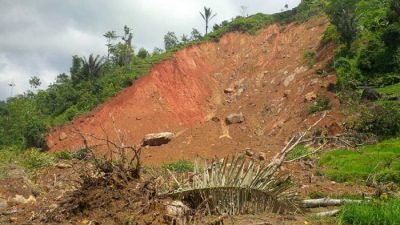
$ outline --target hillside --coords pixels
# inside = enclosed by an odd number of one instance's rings
[[[55,129],[47,138],[50,151],[69,149],[76,150],[83,148],[83,141],[77,130],[104,140],[107,134],[110,139],[116,140],[116,129],[121,130],[125,135],[128,144],[135,144],[141,141],[145,134],[169,131],[179,134],[169,145],[149,149],[144,152],[145,162],[154,164],[179,159],[192,159],[198,156],[203,157],[223,156],[238,153],[249,147],[257,151],[267,151],[268,157],[273,156],[284,144],[286,138],[303,129],[314,120],[315,115],[309,114],[309,107],[314,103],[317,96],[329,96],[332,107],[331,116],[323,122],[330,132],[336,132],[340,123],[339,103],[335,95],[327,91],[328,86],[335,83],[335,75],[323,76],[317,74],[317,70],[323,70],[333,53],[334,45],[321,46],[320,41],[328,23],[326,19],[313,19],[304,24],[272,25],[258,32],[255,36],[239,33],[230,33],[224,36],[216,43],[211,42],[192,46],[177,52],[173,59],[167,60],[153,67],[150,73],[141,78],[131,86],[87,115],[77,118],[70,124]],[[245,121],[241,124],[228,126],[225,122],[225,118],[229,113],[244,113]],[[309,65],[305,56],[307,52],[315,52],[316,65]],[[96,145],[105,143],[87,135],[89,145]],[[231,93],[224,93],[224,90],[229,88],[233,89]],[[307,100],[305,96],[309,93],[314,96]]]

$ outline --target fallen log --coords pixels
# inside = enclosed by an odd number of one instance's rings
[[[340,209],[335,209],[337,210],[325,211],[327,212],[322,212],[315,214],[315,216],[320,217],[328,217],[335,216],[340,213]]]
[[[302,202],[304,207],[309,208],[325,207],[334,206],[338,206],[342,205],[346,203],[360,203],[363,201],[361,200],[340,199],[337,199],[323,198],[321,199],[311,199],[303,200]]]

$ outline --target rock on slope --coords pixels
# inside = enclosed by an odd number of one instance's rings
[[[166,145],[146,149],[143,153],[145,163],[155,164],[178,159],[191,159],[197,157],[205,157],[222,156],[239,152],[246,148],[251,148],[256,152],[264,152],[269,158],[280,149],[287,137],[307,127],[316,117],[307,113],[311,102],[304,98],[308,94],[328,96],[331,100],[332,110],[322,125],[329,126],[338,124],[342,116],[338,112],[338,101],[335,96],[327,91],[328,85],[335,82],[335,75],[323,77],[317,74],[318,70],[324,67],[332,56],[333,46],[329,45],[321,47],[319,42],[329,22],[322,19],[313,19],[303,24],[272,25],[260,31],[255,36],[239,33],[230,33],[223,36],[219,41],[200,44],[180,50],[172,59],[164,61],[153,67],[149,74],[143,77],[122,92],[87,115],[77,118],[71,123],[53,130],[48,136],[47,141],[51,151],[68,149],[76,150],[84,146],[81,137],[73,130],[78,129],[83,133],[91,134],[100,138],[105,138],[105,132],[112,139],[117,140],[116,133],[123,133],[128,145],[140,142],[145,134],[169,131],[176,133],[176,138]],[[240,123],[227,125],[224,118],[232,113],[243,113],[245,120]],[[305,52],[316,51],[316,65],[310,68],[305,60]],[[102,142],[88,136],[88,141],[91,146]]]

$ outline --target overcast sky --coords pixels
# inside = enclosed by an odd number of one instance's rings
[[[212,22],[212,24],[231,19],[241,13],[240,5],[248,6],[248,14],[253,14],[258,12],[267,13],[273,13],[281,11],[285,4],[289,4],[289,8],[297,6],[301,0],[182,0],[45,0],[0,0],[0,100],[16,94],[22,93],[30,88],[28,81],[30,77],[36,75],[42,80],[42,90],[52,83],[57,75],[64,72],[68,74],[72,55],[87,56],[91,53],[103,55],[106,51],[104,33],[113,29],[119,34],[123,32],[123,26],[127,25],[133,28],[134,37],[132,42],[137,50],[142,46],[151,51],[156,47],[163,47],[163,35],[169,31],[173,31],[179,36],[190,33],[193,27],[204,33],[204,25],[199,13],[205,6],[210,7],[218,14]],[[15,83],[13,90],[9,87],[9,83]]]

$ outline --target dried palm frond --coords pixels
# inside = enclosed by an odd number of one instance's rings
[[[160,196],[177,198],[189,203],[194,209],[205,208],[209,214],[227,214],[234,215],[246,213],[253,213],[269,211],[280,213],[290,211],[299,211],[301,205],[297,198],[297,194],[289,190],[292,184],[289,177],[281,175],[277,172],[283,163],[287,154],[292,151],[315,126],[327,116],[326,111],[318,120],[305,131],[296,136],[292,137],[286,145],[271,161],[268,165],[261,164],[244,156],[237,156],[227,157],[221,160],[215,159],[209,163],[205,162],[204,167],[195,162],[194,176],[187,182],[180,182],[174,177],[178,187],[164,193]]]
[[[286,211],[294,211],[299,209],[299,203],[294,192],[288,191],[291,186],[290,178],[278,175],[273,175],[273,167],[266,165],[262,165],[256,161],[243,156],[227,157],[221,160],[215,159],[210,162],[206,162],[201,167],[199,163],[195,163],[194,175],[190,182],[182,183],[178,182],[178,188],[161,195],[180,199],[192,205],[193,208],[204,207],[209,214],[221,214],[226,213],[232,215],[270,211],[280,213]]]

